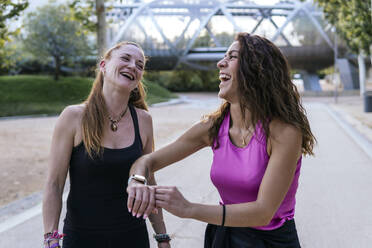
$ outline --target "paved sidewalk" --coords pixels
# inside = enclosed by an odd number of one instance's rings
[[[369,248],[372,241],[372,213],[369,206],[372,206],[372,160],[349,135],[331,115],[333,110],[324,103],[315,103],[305,98],[305,104],[312,128],[319,142],[315,150],[316,156],[304,159],[297,198],[296,219],[297,227],[303,248]],[[209,178],[209,172],[212,156],[210,149],[203,150],[172,166],[159,171],[156,175],[159,185],[177,185],[189,201],[214,204],[218,202],[218,196]],[[164,132],[168,130],[171,135],[158,139],[157,149],[175,138],[194,122],[200,119],[201,114],[211,112],[219,103],[215,95],[207,95],[189,94],[190,102],[171,106],[157,107],[150,110],[153,116],[155,132]],[[33,216],[22,223],[0,233],[0,248],[41,247],[42,227],[42,220],[39,213]],[[165,219],[169,233],[173,236],[172,247],[183,248],[202,247],[205,224],[192,220],[184,220],[165,213]],[[153,241],[151,247],[156,247]],[[2,226],[4,222],[0,224],[0,231]],[[152,232],[149,227],[150,237]],[[35,213],[40,210],[34,209]]]

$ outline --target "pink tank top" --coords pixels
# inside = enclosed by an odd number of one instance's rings
[[[214,156],[210,174],[211,180],[219,192],[222,204],[235,204],[256,201],[260,185],[270,158],[267,153],[266,137],[263,128],[258,124],[250,141],[246,147],[240,148],[234,145],[231,141],[229,135],[230,114],[228,111],[220,127],[218,137],[220,147],[216,149],[212,148]],[[283,201],[269,224],[265,226],[254,227],[255,229],[266,230],[272,230],[278,228],[283,225],[285,221],[289,220],[294,218],[295,206],[295,195],[297,190],[302,158],[298,159],[297,167],[293,181]]]

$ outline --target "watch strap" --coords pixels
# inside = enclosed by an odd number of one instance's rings
[[[165,242],[169,242],[171,239],[169,235],[167,234],[154,234],[153,236],[158,243]]]

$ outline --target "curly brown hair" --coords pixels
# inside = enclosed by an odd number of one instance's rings
[[[238,69],[237,76],[239,98],[242,116],[245,116],[245,110],[250,111],[253,126],[261,123],[267,138],[270,136],[269,124],[269,120],[278,119],[294,126],[300,130],[302,134],[302,153],[306,155],[314,155],[313,148],[316,140],[310,128],[309,122],[306,116],[306,112],[301,103],[300,96],[296,87],[291,80],[289,64],[279,49],[272,42],[265,38],[255,35],[251,35],[247,33],[239,33],[235,40],[239,42],[240,47],[238,59]],[[209,130],[209,137],[215,149],[219,147],[218,136],[219,129],[224,118],[230,107],[230,103],[224,102],[217,111],[206,116],[205,119],[212,121],[212,125]]]

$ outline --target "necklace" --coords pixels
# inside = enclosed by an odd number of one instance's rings
[[[123,112],[119,117],[119,118],[115,120],[116,119],[114,119],[110,116],[108,116],[108,117],[110,121],[111,122],[110,127],[113,132],[116,132],[118,128],[118,123],[126,113],[128,109],[128,104],[126,108]]]
[[[249,128],[247,133],[244,137],[244,135],[241,136],[242,140],[242,144],[245,148],[246,144],[247,146],[246,139],[252,132],[251,128]]]

